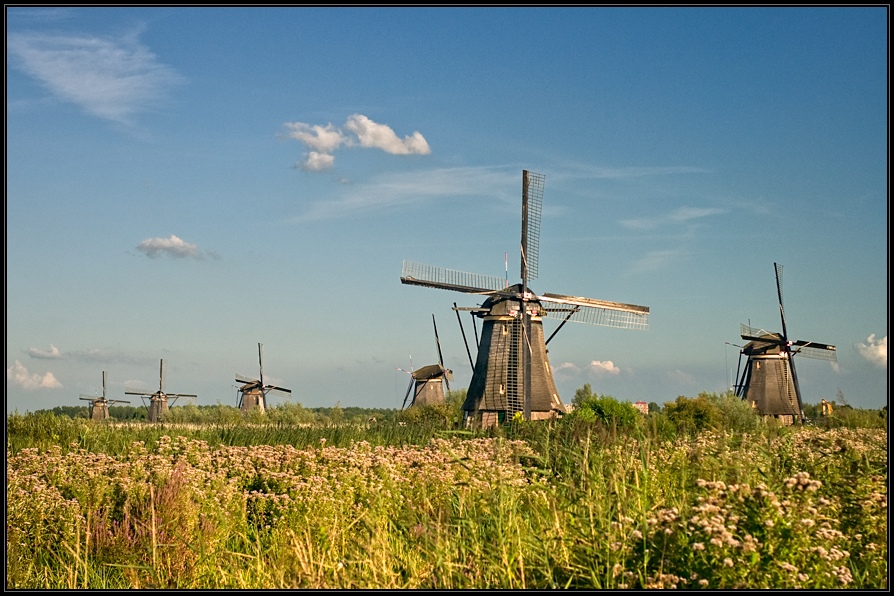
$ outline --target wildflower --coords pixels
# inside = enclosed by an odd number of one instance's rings
[[[706,549],[705,548],[704,544],[700,542],[697,542],[692,545],[693,550],[696,551],[703,551]]]
[[[709,582],[708,581],[707,579],[702,579],[698,582],[701,587],[707,587]]]

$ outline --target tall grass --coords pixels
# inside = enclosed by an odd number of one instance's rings
[[[7,424],[7,587],[35,589],[213,588],[646,589],[775,589],[887,589],[887,433],[882,429],[757,426],[746,431],[722,429],[680,432],[664,418],[652,416],[628,427],[569,419],[554,423],[521,423],[485,432],[458,432],[434,425],[366,424],[311,426],[236,423],[194,427],[163,425],[126,426],[41,416],[10,417]]]

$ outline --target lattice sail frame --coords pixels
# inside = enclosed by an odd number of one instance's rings
[[[552,313],[559,318],[565,318],[575,307],[579,307],[568,320],[572,322],[625,329],[648,329],[649,308],[641,306],[559,294],[547,293],[541,296],[532,296],[543,305],[544,314]],[[401,282],[407,284],[479,294],[489,295],[505,291],[505,279],[494,276],[483,275],[442,268],[404,260],[402,268]]]
[[[807,358],[837,362],[837,351],[835,346],[802,340],[791,342],[791,350],[792,354],[796,354]],[[740,326],[740,333],[743,339],[747,339],[759,341],[774,341],[771,339],[762,339],[766,336],[775,336],[779,337],[779,333],[773,333],[761,328],[755,328],[742,323]]]

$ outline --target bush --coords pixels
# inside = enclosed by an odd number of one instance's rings
[[[629,402],[620,402],[612,396],[593,394],[588,383],[576,391],[572,402],[575,406],[574,410],[565,417],[573,421],[590,422],[597,421],[606,426],[622,428],[635,426],[642,418],[641,412]]]
[[[704,392],[695,398],[688,398],[680,395],[674,402],[665,403],[664,411],[667,416],[675,425],[680,432],[689,433],[711,429],[721,429],[723,421],[723,412],[711,395]]]

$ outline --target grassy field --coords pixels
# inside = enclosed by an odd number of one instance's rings
[[[879,422],[877,413],[820,425],[784,427],[754,417],[714,397],[719,415],[705,424],[704,416],[680,417],[680,409],[635,418],[575,415],[552,423],[517,423],[491,431],[458,431],[434,416],[411,423],[266,424],[234,422],[175,427],[167,424],[117,425],[48,414],[10,415],[7,420],[7,589],[234,588],[395,588],[796,589],[887,589],[887,418]]]

